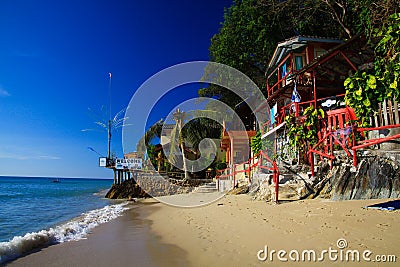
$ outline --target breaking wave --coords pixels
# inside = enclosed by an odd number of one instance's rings
[[[120,203],[122,204],[109,205],[102,208],[83,213],[82,215],[63,224],[47,230],[42,230],[38,232],[28,233],[23,236],[15,236],[8,242],[0,242],[0,264],[17,258],[20,256],[33,250],[54,244],[71,241],[75,241],[86,238],[87,234],[94,228],[99,225],[105,223],[122,215],[122,212],[128,209],[127,203]]]

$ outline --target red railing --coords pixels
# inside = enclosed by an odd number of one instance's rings
[[[379,130],[395,128],[400,128],[400,124],[391,125],[376,127],[362,128],[358,128],[356,124],[342,128],[334,130],[330,126],[330,130],[327,130],[322,138],[318,142],[318,143],[308,150],[309,158],[311,169],[312,176],[314,176],[314,162],[313,155],[314,153],[319,155],[322,157],[328,158],[331,162],[331,168],[332,166],[332,162],[335,158],[334,154],[335,144],[338,144],[346,153],[349,157],[353,156],[353,165],[357,166],[358,162],[357,157],[357,150],[392,140],[396,139],[400,139],[400,134],[396,134],[388,137],[363,140],[357,142],[355,138],[355,133],[358,132],[361,136],[365,136],[365,131]],[[323,151],[316,149],[322,144],[324,144]],[[353,150],[351,154],[349,150]]]
[[[293,72],[292,63],[292,55],[288,54],[274,70],[267,78],[267,88],[268,96],[270,96],[282,87],[283,87],[288,83],[292,81],[288,79],[290,78],[288,77],[292,76]],[[286,64],[288,69],[290,69],[284,74],[286,75],[282,76],[281,67]],[[274,77],[272,76],[276,76],[276,81],[271,87],[270,83],[270,80]]]
[[[217,170],[217,173],[222,173],[216,176],[217,182],[217,188],[219,191],[219,179],[230,179],[231,176],[233,180],[233,189],[236,185],[236,175],[242,173],[247,173],[248,177],[249,183],[251,182],[251,171],[256,167],[269,170],[273,172],[273,181],[275,184],[275,202],[278,203],[279,183],[279,170],[277,166],[276,161],[272,160],[267,154],[262,151],[256,155],[251,158],[247,161],[237,164],[233,164],[232,168],[226,168],[222,170]],[[272,167],[263,166],[262,163],[263,158],[272,164]],[[236,166],[244,165],[247,164],[248,166],[242,170],[236,170]],[[258,159],[256,162],[256,157]]]
[[[377,138],[366,140],[359,142],[353,146],[352,145],[353,155],[353,162],[354,166],[357,166],[357,149],[359,149],[375,145],[392,140],[396,139],[400,139],[400,134],[394,134],[396,135],[389,136],[382,138]],[[379,130],[396,128],[400,128],[400,124],[396,124],[392,125],[389,125],[376,127],[364,128],[358,128],[354,125],[354,130],[359,132],[363,135],[365,131]]]

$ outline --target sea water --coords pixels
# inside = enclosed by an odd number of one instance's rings
[[[36,248],[66,241],[84,239],[91,229],[120,215],[126,208],[126,203],[116,203],[104,198],[107,189],[111,187],[113,180],[101,179],[88,179],[66,178],[61,179],[47,178],[12,177],[0,177],[0,263],[13,259]]]

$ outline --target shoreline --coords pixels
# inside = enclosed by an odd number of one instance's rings
[[[384,211],[363,209],[367,205],[385,202],[385,199],[335,201],[323,199],[302,200],[275,205],[260,201],[253,201],[249,195],[228,195],[208,205],[194,208],[180,208],[167,205],[152,199],[146,199],[134,204],[130,204],[132,208],[116,219],[97,227],[84,240],[68,242],[48,247],[11,262],[6,266],[225,266],[260,266],[264,265],[283,266],[310,266],[365,266],[366,262],[344,262],[330,260],[327,255],[322,261],[302,261],[293,263],[293,259],[283,262],[278,259],[276,253],[264,261],[258,260],[258,255],[262,257],[274,250],[285,250],[287,254],[291,251],[315,250],[319,259],[321,250],[335,249],[339,251],[356,250],[362,252],[368,249],[373,253],[371,257],[378,255],[395,255],[398,262],[400,254],[398,243],[400,215],[400,211]],[[348,244],[344,249],[338,249],[338,239],[343,239]],[[367,262],[368,266],[382,266],[375,262]],[[385,262],[384,266],[396,266],[396,263]],[[200,197],[207,198],[207,193],[203,193]]]
[[[56,244],[37,250],[4,264],[7,266],[15,267],[22,266],[133,266],[188,266],[185,257],[186,252],[174,245],[161,243],[160,237],[150,232],[150,226],[152,222],[146,218],[149,213],[157,209],[150,203],[139,203],[130,203],[130,209],[125,211],[122,215],[110,221],[95,227],[91,233],[84,239]],[[169,258],[170,254],[175,257]]]

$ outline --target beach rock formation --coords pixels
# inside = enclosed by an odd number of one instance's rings
[[[278,199],[287,201],[298,200],[305,198],[312,192],[312,190],[309,184],[311,182],[304,179],[303,175],[295,174],[291,174],[285,173],[280,175],[279,184]],[[254,199],[260,200],[273,201],[275,200],[275,183],[273,183],[273,174],[259,174],[254,176],[253,177],[252,184],[249,189],[250,194],[254,195]]]
[[[278,200],[297,200],[307,198],[326,198],[334,200],[367,199],[390,198],[400,198],[400,153],[396,154],[383,154],[379,152],[369,152],[361,156],[357,168],[353,166],[352,160],[347,157],[342,157],[338,156],[331,170],[328,161],[322,162],[317,167],[316,178],[308,177],[306,170],[300,167],[294,168],[280,176],[279,191]],[[261,174],[254,174],[249,191],[257,200],[275,201],[275,185],[272,181],[272,174]]]
[[[394,198],[398,198],[400,195],[400,170],[399,163],[376,155],[362,159],[357,169],[347,164],[343,164],[340,166],[334,166],[331,172],[330,180],[326,187],[325,193],[330,192],[331,199],[336,200],[363,199]]]
[[[177,194],[182,194],[191,192],[197,187],[209,181],[205,179],[186,179],[181,180],[164,178],[158,175],[152,175],[149,173],[143,173],[136,176],[136,180],[132,179],[125,181],[120,184],[114,184],[108,192],[105,197],[112,199],[125,199],[142,198],[163,196]]]
[[[141,198],[145,198],[150,197],[145,191],[141,189],[139,185],[133,179],[131,180],[127,180],[120,184],[113,184],[111,188],[104,197],[111,199],[126,199]]]

